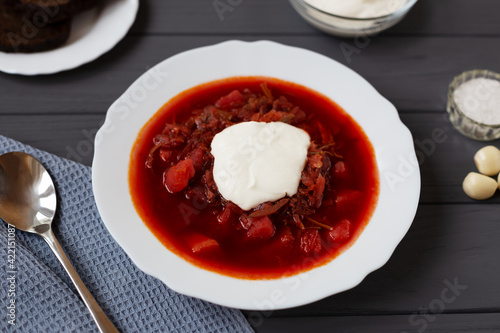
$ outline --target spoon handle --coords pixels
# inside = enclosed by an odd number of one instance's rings
[[[50,227],[48,230],[40,234],[48,244],[68,274],[92,316],[98,328],[101,333],[118,333],[118,331],[106,315],[85,286],[70,262],[64,251],[55,237]]]

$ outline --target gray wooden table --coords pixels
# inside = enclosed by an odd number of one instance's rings
[[[251,0],[233,1],[232,11],[226,12],[221,19],[210,0],[142,0],[136,23],[127,36],[111,51],[93,62],[75,70],[48,76],[28,77],[0,74],[0,133],[55,154],[90,165],[93,153],[92,145],[93,137],[111,103],[144,71],[164,59],[182,51],[231,39],[252,40],[267,39],[316,51],[347,65],[362,75],[398,108],[402,120],[412,132],[421,163],[422,191],[418,213],[409,232],[386,265],[370,275],[356,288],[309,305],[293,309],[260,313],[246,312],[258,332],[500,332],[500,232],[499,195],[485,202],[478,203],[466,198],[461,189],[462,178],[475,167],[471,156],[484,144],[462,137],[451,125],[445,116],[447,88],[454,76],[468,69],[484,68],[500,72],[500,0],[420,0],[405,20],[395,27],[369,40],[339,39],[321,33],[309,26],[294,11],[286,0]],[[344,56],[340,44],[347,43],[359,49],[349,58]],[[432,134],[443,130],[444,136],[438,140]]]

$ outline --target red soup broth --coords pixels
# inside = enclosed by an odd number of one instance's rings
[[[268,77],[236,77],[206,83],[184,91],[167,102],[148,122],[141,130],[132,150],[129,171],[129,183],[132,200],[139,215],[150,230],[168,249],[196,266],[225,275],[248,279],[273,279],[297,274],[328,263],[353,244],[370,219],[377,203],[379,191],[379,175],[374,150],[362,128],[338,105],[327,97],[304,86]],[[193,116],[193,111],[213,105],[221,98],[236,90],[262,94],[262,83],[266,83],[273,96],[282,96],[305,112],[306,117],[299,126],[309,132],[312,142],[322,135],[315,132],[313,124],[320,124],[335,141],[335,156],[331,156],[331,166],[323,198],[323,204],[305,220],[304,227],[286,226],[278,221],[274,221],[275,232],[271,238],[264,241],[250,241],[237,215],[222,226],[219,219],[223,209],[222,205],[210,205],[187,198],[185,192],[169,193],[163,183],[163,174],[170,165],[155,162],[151,168],[145,166],[153,145],[153,138],[164,130],[165,124],[181,124]],[[315,251],[304,251],[307,241],[306,233],[322,245]],[[214,239],[218,249],[211,251],[197,251],[196,242],[209,245]],[[310,223],[311,219],[330,227],[326,229]],[[284,240],[284,227],[290,237]],[[190,182],[198,182],[200,177],[196,176]]]

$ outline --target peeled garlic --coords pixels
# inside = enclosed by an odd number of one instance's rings
[[[489,198],[493,196],[499,185],[494,179],[484,175],[474,172],[470,172],[465,178],[463,182],[463,189],[466,194],[471,198],[477,200],[484,200]]]
[[[485,147],[481,149],[475,154],[474,159],[476,165],[479,172],[485,175],[492,176],[497,175],[500,171],[500,150],[495,147],[490,145]]]

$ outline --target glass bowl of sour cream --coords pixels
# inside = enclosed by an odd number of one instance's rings
[[[500,74],[487,70],[471,70],[463,73],[454,78],[449,87],[447,110],[449,114],[450,121],[459,132],[470,138],[481,141],[488,141],[500,138]]]
[[[401,21],[418,0],[290,0],[291,4],[300,15],[308,22],[315,27],[327,33],[342,37],[357,37],[365,35],[374,35],[392,26]]]

